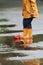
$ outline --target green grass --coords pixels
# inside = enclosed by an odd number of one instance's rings
[[[5,20],[5,22],[9,20],[3,18],[1,20],[0,18],[0,22],[4,22]]]
[[[5,28],[6,27],[15,27],[17,25],[13,24],[15,25],[0,25],[0,27],[4,28],[3,27]]]
[[[33,35],[33,42],[38,42],[43,41],[43,34],[36,34],[38,35]]]
[[[0,25],[1,30],[0,28],[0,34],[5,33],[3,34],[7,33],[11,33],[16,31],[10,31],[6,28],[9,27],[15,27],[17,25],[13,24],[15,25]]]
[[[14,31],[10,30],[6,29],[7,28],[3,28],[0,30],[0,34],[5,33],[3,34],[8,33],[13,33],[22,32],[22,30],[12,30]]]
[[[0,37],[0,43],[4,43],[5,41],[5,37]]]

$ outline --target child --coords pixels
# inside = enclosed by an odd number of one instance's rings
[[[22,41],[24,45],[25,50],[26,49],[30,47],[27,46],[25,45],[30,44],[31,44],[33,40],[32,33],[32,23],[31,25],[33,18],[38,18],[39,16],[38,17],[38,12],[36,2],[36,0],[23,0],[22,15],[23,17],[23,35],[20,36],[16,35],[18,36],[14,36],[14,41],[17,42]]]
[[[29,47],[25,45],[27,44],[31,44],[33,40],[32,37],[33,39],[32,34],[32,23],[31,25],[33,18],[38,18],[39,16],[38,17],[38,12],[36,2],[36,0],[23,0],[23,8],[22,12],[23,20],[23,35],[21,35],[21,39],[23,40],[21,40],[24,44],[24,48],[25,48]]]

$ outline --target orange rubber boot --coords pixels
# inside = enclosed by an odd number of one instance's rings
[[[24,28],[23,33],[22,37],[21,35],[21,40],[24,44],[24,48],[29,47],[25,45],[30,44],[32,44],[33,41],[32,36],[32,29],[30,28]]]

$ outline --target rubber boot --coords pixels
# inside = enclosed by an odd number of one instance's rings
[[[28,44],[32,44],[33,41],[32,36],[32,28],[24,28],[23,33],[22,37],[21,35],[21,40],[24,44],[24,48],[26,48],[27,47],[28,49],[27,43]]]

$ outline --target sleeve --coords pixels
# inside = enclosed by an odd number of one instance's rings
[[[36,3],[36,0],[30,0],[31,7],[31,11],[34,12]]]
[[[26,9],[29,14],[30,12],[29,7],[28,0],[23,0],[25,1],[25,5],[24,3]]]
[[[26,9],[29,14],[30,12],[29,7],[28,6],[30,5],[26,4]]]
[[[33,3],[35,3],[37,1],[35,0],[29,0]]]

